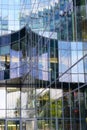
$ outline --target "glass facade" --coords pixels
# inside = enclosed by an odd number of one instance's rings
[[[87,0],[23,0],[4,0],[0,2],[0,129],[3,130],[87,130],[87,66],[87,5]]]
[[[23,1],[21,0],[4,0],[2,1],[0,0],[0,35],[3,35],[15,32],[16,31],[23,27],[25,24],[25,18],[24,18],[22,13],[21,10],[23,10],[24,6],[23,8]]]

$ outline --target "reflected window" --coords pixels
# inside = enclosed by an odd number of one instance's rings
[[[71,42],[71,50],[77,50],[77,42]]]

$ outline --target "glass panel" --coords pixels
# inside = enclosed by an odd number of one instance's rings
[[[38,130],[44,130],[45,124],[47,121],[45,123],[45,120],[38,120],[37,122]],[[48,124],[47,123],[47,125],[48,125]]]
[[[44,89],[46,90],[41,89],[43,90],[39,89],[36,91],[41,94],[38,95],[36,103],[37,107],[36,105],[37,109],[37,113],[39,117],[47,117],[47,119],[50,115],[50,111],[49,109],[50,107],[50,102],[49,104],[50,100],[50,93],[49,89]],[[42,93],[40,93],[40,92],[41,92]]]
[[[0,47],[0,54],[3,55],[11,53],[10,52],[10,46],[2,46],[4,47]]]
[[[35,126],[34,121],[23,121],[22,124],[22,130],[35,130]]]
[[[75,42],[71,42],[71,50],[77,50],[77,43]]]
[[[77,61],[77,51],[71,51],[71,57],[72,55],[71,59],[72,57],[71,61],[72,65]]]
[[[7,45],[11,43],[11,40],[10,35],[6,35],[8,36],[3,36],[0,38],[1,42],[0,46],[1,45],[4,46],[2,45]]]
[[[7,116],[10,117],[19,117],[20,115],[20,89],[18,88],[9,88],[11,87],[7,88],[7,109],[9,109],[7,112]]]
[[[79,117],[79,93],[80,92],[76,91],[72,93],[71,96],[71,110],[72,124],[72,130],[79,130],[80,128],[79,129],[80,125],[80,124],[79,120],[80,122]]]
[[[7,109],[13,109],[20,108],[20,89],[18,88],[9,88],[11,87],[7,88]]]
[[[24,118],[31,118],[35,117],[35,109],[32,109],[28,110],[23,110],[21,111],[23,119]]]
[[[22,54],[20,50],[19,52],[19,43],[17,42],[13,44],[12,44],[10,52],[10,60],[11,58],[10,63],[10,69],[11,67],[10,72],[10,77],[13,78],[19,77],[20,75],[19,71],[20,61]],[[13,68],[15,69],[12,69]]]
[[[20,128],[19,121],[15,120],[17,121],[8,121],[7,124],[7,130],[19,130]]]
[[[81,129],[84,130],[87,128],[87,87],[86,89],[87,86],[86,86],[80,89],[80,108],[81,122]]]
[[[37,123],[38,130],[56,130],[56,124],[55,120],[52,120],[47,119],[43,120],[38,120]]]
[[[9,56],[5,55],[5,64],[3,65],[5,65],[4,78],[5,79],[9,79],[10,73],[9,69],[10,67],[10,56],[8,55]]]
[[[0,110],[0,118],[2,119],[3,117],[3,120],[6,116],[6,110]]]
[[[26,117],[30,118],[31,116],[31,118],[35,116],[35,89],[33,88],[22,88],[21,95],[21,103],[22,113],[22,117]]]
[[[27,109],[32,108],[30,109],[35,108],[35,102],[34,104],[35,98],[35,89],[33,88],[22,88],[21,95],[21,108],[23,109]]]
[[[77,46],[78,50],[82,50],[83,48],[83,44],[85,43],[79,42],[78,41]]]
[[[26,46],[25,42],[26,44],[26,39],[25,38],[21,40],[20,43],[20,47],[22,54],[22,62],[25,57],[26,59]]]
[[[6,97],[6,91],[4,87],[2,88],[1,86],[0,91],[0,109],[6,109],[6,99],[5,101]]]
[[[0,130],[5,130],[5,121],[4,120],[0,120]]]
[[[54,117],[61,118],[62,116],[62,102],[61,97],[63,96],[63,92],[62,89],[50,89],[50,111],[51,117],[56,118]]]
[[[20,109],[16,109],[12,110],[11,109],[7,110],[7,118],[15,118],[20,117]]]
[[[70,120],[68,119],[69,120],[65,119],[64,122],[64,130],[70,130]]]
[[[63,130],[63,120],[62,119],[58,119],[58,130]]]

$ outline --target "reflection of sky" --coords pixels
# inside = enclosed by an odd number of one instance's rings
[[[20,8],[20,0],[8,0],[10,1],[6,0],[1,0],[3,1],[0,0],[0,6],[2,18],[2,24],[3,24],[4,20],[5,20],[9,21],[5,24],[7,25],[3,25],[1,26],[7,26],[2,28],[5,28],[7,30],[12,30],[12,31],[20,29],[19,28],[19,22]]]
[[[21,60],[20,60],[22,57],[22,52],[20,51],[10,50],[10,78],[13,78],[21,76],[20,75],[19,69],[21,64]],[[21,69],[21,71],[22,71],[22,70]]]
[[[34,48],[33,49],[32,51],[33,55],[32,53],[33,57],[33,62],[32,67],[33,65],[33,71],[32,69],[31,75],[32,75],[37,78],[38,77],[40,78],[38,79],[45,80],[49,80],[48,77],[49,79],[48,65],[48,53],[43,53],[40,57],[39,55],[38,60],[37,62],[37,57],[35,57],[35,53],[36,55],[35,51],[36,52]],[[33,52],[34,52],[34,53],[33,54]],[[38,72],[37,73],[37,71],[38,71]]]
[[[39,57],[38,69],[42,70],[40,71],[39,72],[39,79],[44,80],[48,80],[48,73],[49,75],[48,70],[48,55],[49,54],[45,53],[40,56]]]
[[[47,0],[46,1],[44,0],[25,0],[27,1],[19,0],[8,0],[10,1],[6,0],[4,0],[0,1],[1,5],[2,4],[0,8],[3,8],[2,13],[2,15],[5,15],[5,17],[8,17],[8,22],[9,20],[8,29],[11,30],[15,30],[19,29],[20,24],[18,23],[20,15],[19,12],[23,13],[24,14],[25,12],[25,16],[27,14],[29,14],[27,15],[32,14],[28,12],[37,13],[37,12],[42,10],[45,9],[49,9],[53,7],[58,3],[59,3],[59,0],[54,0],[56,1],[52,0],[49,0],[51,1]],[[71,1],[67,2],[69,1],[63,1],[61,2],[60,0],[61,5],[60,6],[61,8],[63,4],[63,9],[66,9],[67,8],[67,4],[70,9],[73,7],[71,7],[72,3],[72,0]],[[25,9],[26,6],[26,11]],[[7,8],[9,9],[6,9]]]
[[[59,41],[58,46],[59,44],[59,72],[62,73],[63,73],[67,70],[81,58],[83,57],[82,48],[82,44],[84,43],[80,42],[69,42]],[[79,82],[84,82],[84,71],[83,60],[81,61],[71,69],[67,72],[68,74],[67,76],[63,75],[61,78],[65,81],[67,82],[67,79],[70,77],[68,76],[72,77],[72,82],[76,82],[81,81]],[[66,79],[63,77],[67,77]],[[71,71],[71,75],[70,73]]]

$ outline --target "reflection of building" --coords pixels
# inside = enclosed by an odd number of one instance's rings
[[[29,130],[27,129],[36,130],[87,130],[87,67],[87,8],[87,4],[86,0],[59,0],[61,1],[53,0],[45,0],[41,1],[37,0],[36,1],[26,0],[27,1],[22,0],[18,1],[14,0],[5,0],[0,2],[0,40],[0,129],[11,130]]]

